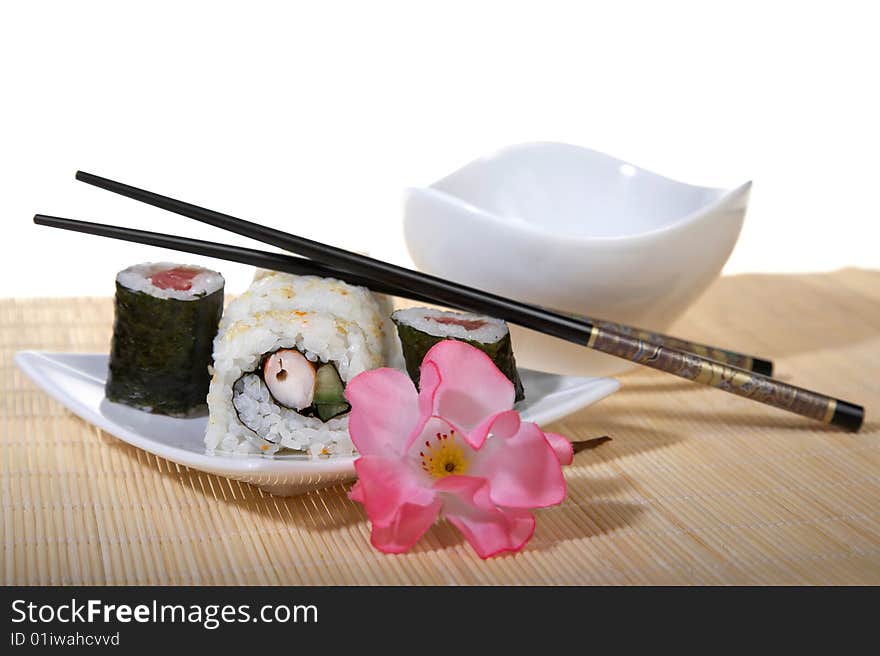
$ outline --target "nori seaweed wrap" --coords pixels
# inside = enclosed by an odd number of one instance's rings
[[[149,264],[131,266],[119,273],[116,280],[115,321],[105,394],[110,401],[126,404],[148,412],[174,416],[190,416],[204,412],[210,379],[209,370],[212,360],[212,345],[223,309],[223,279],[220,274],[204,268],[163,263]]]
[[[524,390],[516,366],[509,330],[505,322],[487,316],[422,308],[409,308],[393,312],[392,319],[397,327],[408,374],[418,387],[420,376],[420,367],[427,352],[436,344],[445,339],[453,339],[467,343],[486,353],[502,373],[514,384],[516,402],[524,399]]]

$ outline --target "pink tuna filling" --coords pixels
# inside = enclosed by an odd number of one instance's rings
[[[155,273],[150,278],[151,283],[156,287],[160,289],[171,289],[181,291],[189,291],[192,287],[192,281],[200,272],[200,270],[184,266],[180,266]]]
[[[430,317],[431,320],[437,323],[449,325],[449,324],[461,326],[468,330],[475,330],[486,325],[486,321],[482,320],[476,320],[462,319],[451,317]]]

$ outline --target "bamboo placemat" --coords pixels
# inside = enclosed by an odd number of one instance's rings
[[[626,375],[621,392],[552,426],[575,440],[609,433],[614,441],[581,453],[567,470],[569,497],[561,507],[539,511],[537,533],[527,549],[518,555],[480,561],[449,524],[437,524],[408,555],[386,556],[371,549],[363,509],[349,500],[343,485],[291,499],[272,497],[251,486],[180,467],[122,443],[69,413],[28,381],[10,361],[17,350],[102,351],[108,347],[112,317],[110,299],[0,300],[0,443],[0,474],[3,582],[15,584],[880,584],[880,339],[880,272],[848,270],[831,274],[787,276],[748,275],[721,279],[675,328],[679,335],[774,357],[781,377],[867,406],[868,421],[860,434],[848,434],[729,395],[648,371]]]

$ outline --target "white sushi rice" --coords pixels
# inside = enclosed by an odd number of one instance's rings
[[[509,330],[505,322],[488,316],[458,312],[452,312],[420,307],[414,307],[394,311],[393,316],[397,322],[436,337],[454,338],[475,341],[485,344],[493,344],[508,334]],[[462,319],[469,321],[484,322],[480,327],[471,328],[452,322],[444,322],[444,320],[458,321]]]
[[[117,274],[116,281],[125,288],[145,293],[160,299],[196,300],[212,293],[222,288],[224,284],[224,279],[218,272],[194,265],[184,265],[165,262],[136,264],[121,271]],[[165,289],[155,286],[150,278],[158,273],[180,267],[200,271],[191,281],[191,288],[186,290]]]
[[[210,415],[205,441],[208,451],[271,454],[283,448],[307,452],[312,455],[349,454],[355,451],[348,434],[348,414],[325,421],[280,406],[272,398],[257,371],[263,356],[285,348],[295,348],[313,362],[332,362],[345,384],[362,371],[384,366],[388,315],[369,291],[334,280],[273,273],[260,276],[245,293],[229,304],[214,343],[214,367],[208,398]]]
[[[368,289],[347,284],[338,280],[313,276],[299,276],[263,270],[258,270],[249,289],[226,309],[220,323],[221,333],[230,325],[243,319],[252,314],[270,310],[326,313],[358,324],[363,329],[370,348],[376,352],[383,352],[393,360],[400,350],[394,326],[390,323],[391,303],[387,297],[371,293]]]

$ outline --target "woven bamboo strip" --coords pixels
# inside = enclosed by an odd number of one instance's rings
[[[880,272],[847,270],[834,273],[784,276],[753,275],[722,278],[673,330],[684,337],[775,357],[779,377],[866,405],[869,419],[860,434],[849,434],[709,389],[702,389],[651,371],[624,376],[622,390],[604,402],[559,421],[551,428],[578,440],[609,433],[614,441],[578,455],[567,473],[569,496],[563,506],[538,511],[538,529],[528,548],[520,554],[481,562],[449,523],[439,522],[410,553],[389,557],[372,550],[362,508],[348,499],[344,485],[292,498],[273,497],[256,488],[182,467],[129,446],[76,418],[32,385],[11,363],[15,351],[26,349],[91,352],[107,350],[112,322],[112,303],[103,298],[0,300],[0,479],[3,583],[12,584],[848,584],[880,583],[880,422],[873,419],[880,406]]]

